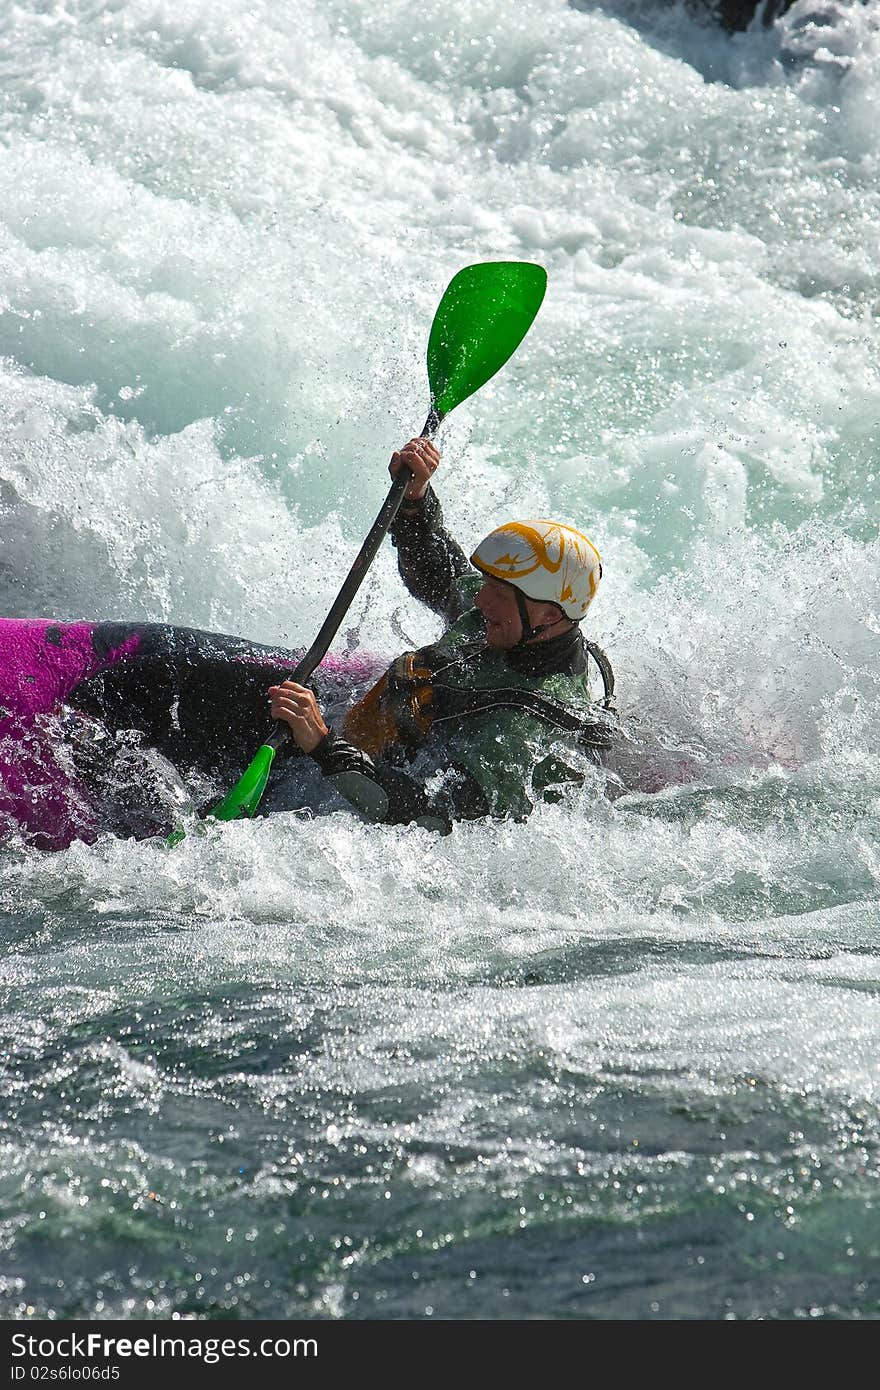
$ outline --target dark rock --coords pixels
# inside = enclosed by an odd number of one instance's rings
[[[685,8],[696,17],[716,22],[729,33],[746,31],[756,17],[764,27],[769,27],[791,7],[795,0],[684,0]],[[630,6],[619,1],[611,8],[634,21],[633,12],[642,8],[636,1]],[[589,10],[602,7],[601,0],[569,0],[570,5],[576,9]],[[675,4],[678,0],[655,0],[657,7]]]
[[[707,8],[716,10],[720,24],[731,33],[747,29],[757,14],[763,24],[766,28],[790,8],[794,0],[717,0],[717,4],[700,5],[699,8]]]

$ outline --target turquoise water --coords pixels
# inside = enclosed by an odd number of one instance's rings
[[[111,840],[47,856],[10,843],[0,850],[3,918],[0,1305],[4,1317],[877,1317],[879,1302],[880,815],[878,550],[880,33],[872,6],[797,3],[778,27],[727,38],[673,8],[553,0],[327,3],[282,7],[239,0],[24,0],[0,16],[0,604],[7,615],[169,620],[295,645],[310,641],[385,491],[385,458],[425,417],[424,341],[436,301],[454,271],[473,259],[534,258],[551,277],[543,313],[513,363],[445,426],[439,488],[450,525],[466,544],[512,513],[558,515],[586,528],[606,562],[589,632],[613,655],[628,737],[613,767],[567,807],[542,807],[527,825],[461,825],[451,837],[288,815],[220,828],[177,849]],[[400,586],[390,548],[382,552],[338,642],[390,655],[438,631]]]

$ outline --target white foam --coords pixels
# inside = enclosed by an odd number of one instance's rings
[[[13,889],[47,904],[72,893],[86,918],[130,909],[191,922],[200,969],[292,961],[294,975],[452,979],[614,933],[672,935],[684,920],[706,935],[809,912],[818,932],[841,903],[877,900],[877,854],[848,805],[876,827],[878,388],[877,36],[874,6],[796,4],[778,28],[727,38],[675,10],[484,0],[277,5],[226,0],[74,0],[54,8],[23,0],[0,22],[0,541],[0,597],[8,614],[168,619],[297,644],[311,639],[385,492],[388,452],[421,425],[428,406],[422,355],[432,311],[449,276],[468,260],[526,257],[548,266],[549,294],[533,331],[509,367],[448,423],[439,488],[449,520],[465,546],[511,511],[553,513],[584,526],[602,550],[607,576],[590,624],[619,667],[620,703],[635,740],[619,764],[629,796],[613,802],[586,794],[570,813],[543,808],[527,827],[462,826],[445,842],[411,830],[366,830],[350,818],[234,825],[173,853],[111,841],[46,860],[11,851],[4,868]],[[775,1053],[772,995],[751,975],[723,967],[674,987],[646,968],[628,993],[586,992],[577,1007],[623,1010],[609,1048],[623,1057],[628,1027],[653,996],[680,1024],[682,1064],[705,1052],[708,1070],[746,1065],[720,1014],[689,1030],[688,999],[752,999],[767,1073],[868,1089],[861,1040],[847,1069],[845,1039],[868,1036],[862,1007],[842,1004],[826,1048],[803,1030]],[[389,653],[435,636],[437,624],[404,595],[386,547],[340,638]],[[822,1001],[805,970],[787,1004],[817,1018]],[[565,1056],[590,1050],[569,1018],[551,1033]],[[513,898],[508,863],[527,866],[527,901]]]

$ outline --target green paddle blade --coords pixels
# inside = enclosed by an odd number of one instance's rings
[[[540,308],[546,289],[547,275],[542,267],[527,262],[488,262],[465,267],[455,275],[446,290],[433,321],[427,352],[427,365],[433,407],[441,418],[486,383],[508,360],[525,336]]]
[[[222,822],[252,815],[256,809],[265,789],[275,755],[275,749],[268,744],[264,744],[258,750],[255,756],[242,776],[231,790],[208,814],[213,818]]]

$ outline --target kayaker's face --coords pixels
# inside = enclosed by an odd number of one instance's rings
[[[483,616],[486,626],[486,643],[488,647],[499,650],[510,650],[522,637],[522,625],[514,591],[510,585],[486,576],[473,602]]]

